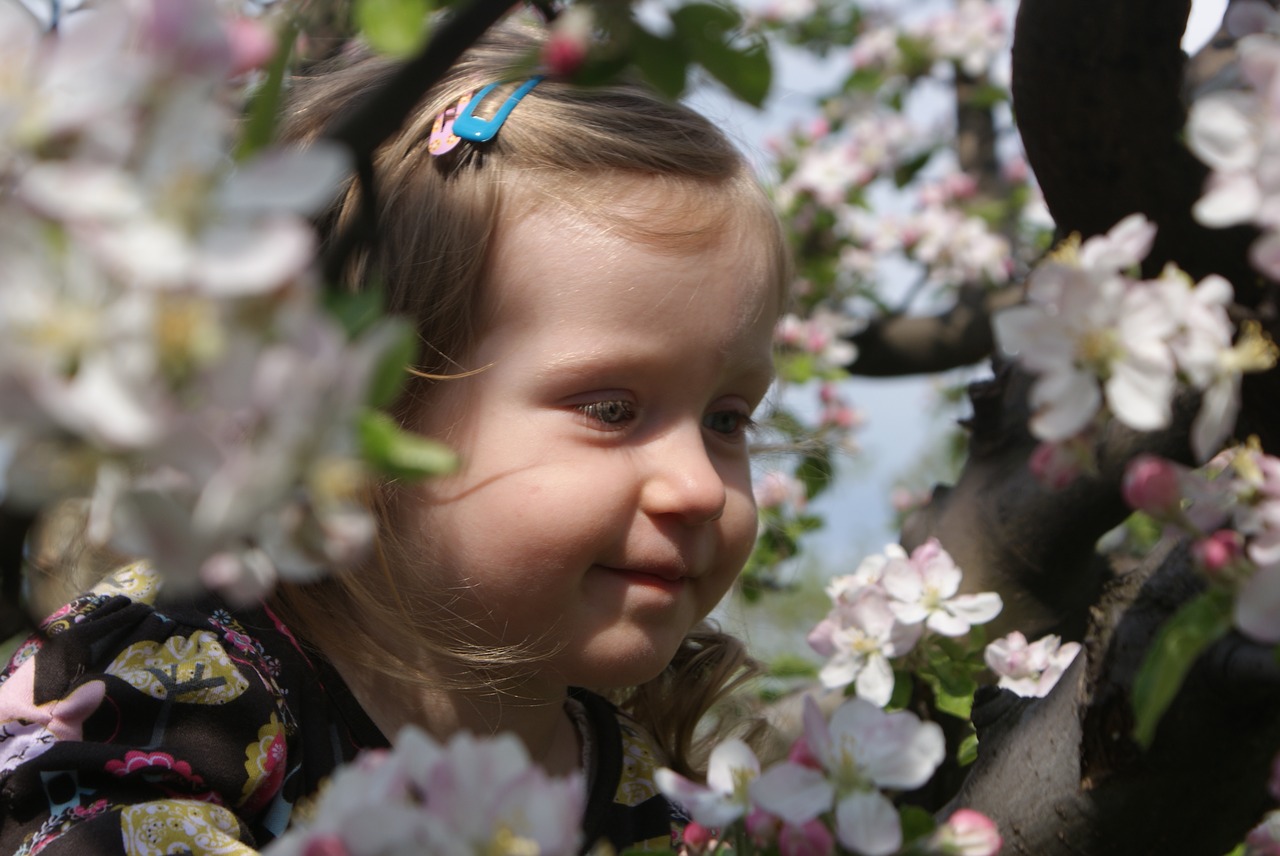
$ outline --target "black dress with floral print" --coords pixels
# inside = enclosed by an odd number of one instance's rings
[[[267,607],[232,611],[216,599],[160,600],[158,577],[143,565],[119,570],[90,592],[57,611],[13,656],[0,677],[0,853],[93,856],[99,854],[189,853],[252,854],[306,814],[314,796],[335,769],[365,749],[389,745],[329,663],[301,644]],[[615,849],[668,848],[682,818],[653,787],[652,774],[660,759],[651,739],[600,697],[575,690],[594,748],[585,829],[588,845],[606,837]]]

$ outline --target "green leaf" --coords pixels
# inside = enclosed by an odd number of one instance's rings
[[[976,733],[970,733],[961,742],[957,750],[957,762],[962,767],[970,765],[977,759],[978,751],[978,737]]]
[[[932,149],[927,149],[897,166],[894,171],[894,183],[899,188],[903,188],[928,164],[934,153]]]
[[[322,299],[326,310],[339,321],[350,338],[356,338],[370,328],[384,316],[385,309],[384,296],[379,288],[368,288],[356,293],[352,293],[325,288]]]
[[[990,109],[1009,100],[1009,91],[1003,87],[990,83],[982,83],[973,91],[967,101],[968,106],[979,109]]]
[[[891,696],[886,708],[890,710],[903,710],[910,704],[913,690],[913,682],[909,671],[894,669],[894,684]]]
[[[1227,633],[1231,625],[1232,600],[1230,593],[1219,589],[1212,589],[1183,605],[1160,630],[1147,654],[1134,682],[1132,702],[1135,716],[1134,737],[1143,748],[1151,746],[1159,720],[1176,695],[1193,663],[1208,646]]]
[[[388,415],[382,411],[367,409],[359,416],[358,435],[362,453],[366,462],[380,473],[397,478],[415,479],[448,473],[457,467],[457,456],[444,445],[403,429]]]
[[[936,823],[932,815],[924,809],[918,806],[907,805],[899,808],[903,839],[904,845],[922,838],[932,833],[936,827]]]
[[[237,144],[234,154],[235,161],[243,162],[272,143],[279,117],[284,82],[293,46],[298,37],[299,27],[295,22],[291,21],[284,25],[279,33],[276,51],[268,68],[267,78],[254,91],[246,111],[243,134]]]
[[[631,58],[646,80],[660,92],[672,98],[677,98],[684,92],[687,80],[688,59],[680,42],[673,38],[669,39],[658,36],[636,23],[630,32]]]
[[[762,106],[769,89],[772,72],[768,52],[764,41],[755,37],[740,47],[733,44],[734,35],[742,23],[740,14],[732,7],[702,3],[690,3],[670,13],[675,32],[690,59],[696,61],[740,99],[756,107]]]
[[[405,318],[395,317],[384,320],[385,329],[379,333],[388,338],[389,342],[374,367],[370,380],[368,403],[373,408],[385,407],[393,402],[403,387],[407,376],[406,367],[412,364],[417,353],[418,341],[417,331]]]
[[[768,675],[777,678],[815,678],[818,673],[818,668],[811,660],[794,654],[785,653],[778,656],[768,663]]]
[[[404,57],[413,53],[424,44],[427,34],[426,21],[432,5],[427,0],[356,0],[354,11],[356,24],[370,45],[377,52],[395,57]]]
[[[834,469],[831,462],[829,450],[824,447],[807,454],[797,468],[795,476],[805,487],[806,499],[812,499],[827,488],[833,479]]]

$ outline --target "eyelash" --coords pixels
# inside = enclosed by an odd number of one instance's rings
[[[634,406],[629,402],[618,398],[576,405],[576,409],[597,428],[611,431],[622,430],[636,415]],[[726,438],[736,438],[750,433],[757,428],[757,423],[747,414],[732,410],[710,412],[703,420],[703,426]],[[709,420],[727,415],[735,420],[732,430],[726,431],[717,430],[708,424]]]

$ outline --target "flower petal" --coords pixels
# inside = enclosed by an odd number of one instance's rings
[[[842,844],[861,856],[887,856],[896,852],[902,844],[902,832],[899,817],[891,802],[879,792],[862,790],[841,800],[836,809],[837,836]]]

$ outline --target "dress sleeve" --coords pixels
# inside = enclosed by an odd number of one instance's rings
[[[273,834],[287,752],[288,709],[276,684],[251,654],[253,646],[212,624],[183,623],[151,605],[120,595],[94,594],[65,606],[15,655],[0,684],[0,853],[92,856],[173,853],[251,854]]]

